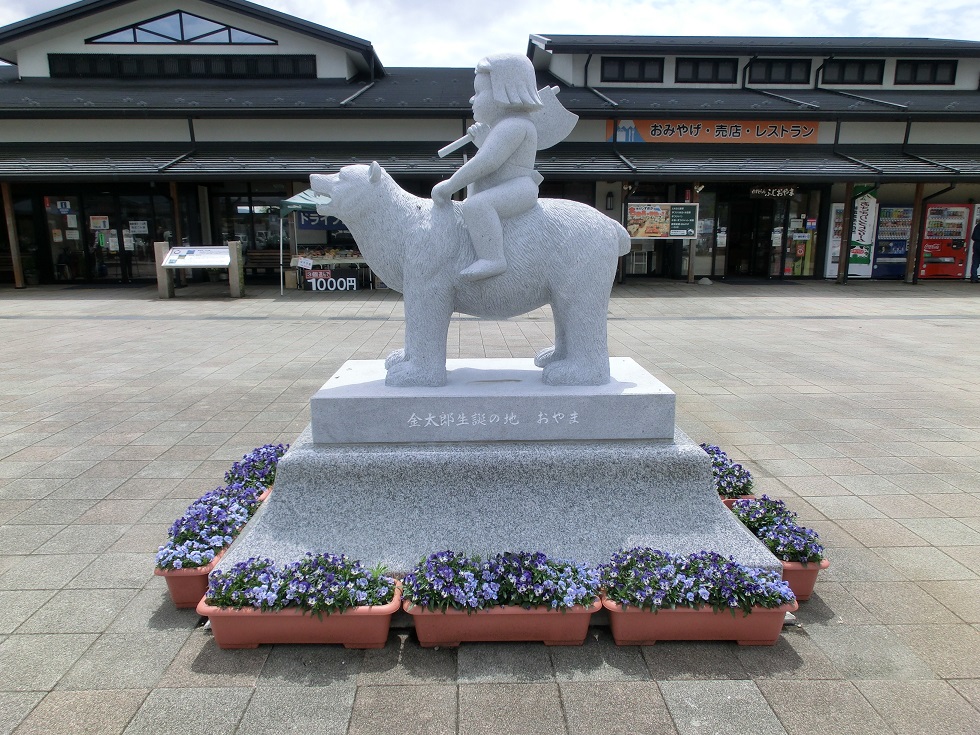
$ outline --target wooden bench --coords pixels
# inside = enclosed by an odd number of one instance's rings
[[[246,252],[244,267],[254,273],[264,269],[267,272],[271,270],[278,270],[280,267],[280,255],[278,249],[266,249],[262,250],[250,250]]]

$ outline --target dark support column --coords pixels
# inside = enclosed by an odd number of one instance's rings
[[[917,283],[918,277],[917,269],[920,257],[921,244],[924,184],[920,182],[916,184],[910,232],[910,237],[908,246],[905,276],[905,282],[911,284]]]
[[[174,223],[174,242],[170,245],[173,247],[183,247],[183,242],[181,216],[177,185],[176,181],[171,181],[169,189],[172,202],[172,208]],[[182,287],[186,286],[191,271],[187,272],[187,277],[183,276],[180,270],[173,270],[171,275],[176,285]]]
[[[3,204],[14,276],[15,288],[24,288],[25,284],[14,211],[10,186],[8,182],[1,182],[0,187],[2,194]]]
[[[849,265],[850,239],[853,227],[853,194],[854,186],[853,182],[847,182],[844,197],[844,207],[840,246],[839,250],[837,284],[846,284]]]
[[[688,239],[688,264],[687,283],[694,284],[695,276],[694,260],[698,235],[697,229],[699,226],[696,219],[696,229],[694,239]],[[692,190],[691,203],[697,205],[699,202],[699,182],[692,183]]]

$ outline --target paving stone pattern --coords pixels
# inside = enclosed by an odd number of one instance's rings
[[[634,281],[614,287],[609,320],[610,353],[633,358],[677,393],[677,425],[695,440],[718,444],[753,470],[760,491],[782,498],[824,537],[832,565],[774,648],[743,648],[727,643],[670,643],[617,649],[605,627],[593,627],[583,648],[469,644],[455,650],[422,650],[407,630],[394,629],[385,650],[361,652],[334,647],[264,646],[252,651],[219,651],[193,611],[175,611],[151,567],[168,525],[192,499],[217,486],[230,464],[257,445],[292,441],[309,422],[309,398],[347,359],[376,359],[401,346],[404,322],[401,298],[391,291],[326,294],[251,287],[245,299],[228,299],[219,284],[196,284],[161,302],[154,289],[0,288],[0,733],[495,733],[978,733],[980,727],[980,288],[967,283],[802,283],[690,285],[663,281]],[[541,310],[502,323],[457,316],[449,330],[449,357],[528,357],[551,342],[550,312]]]

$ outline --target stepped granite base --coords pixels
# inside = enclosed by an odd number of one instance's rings
[[[596,442],[495,442],[477,443],[328,445],[314,444],[308,427],[280,462],[274,491],[220,563],[222,570],[251,556],[266,556],[282,562],[300,558],[306,551],[344,553],[370,566],[380,562],[394,572],[406,572],[424,555],[446,549],[482,554],[524,549],[595,564],[604,563],[619,548],[642,545],[686,553],[708,548],[751,566],[780,569],[780,563],[726,509],[713,489],[707,455],[680,431],[673,443],[629,440]]]

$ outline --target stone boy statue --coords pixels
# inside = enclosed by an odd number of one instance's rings
[[[312,189],[324,198],[317,211],[344,221],[372,270],[390,287],[405,294],[405,347],[387,356],[387,386],[440,386],[446,383],[447,334],[454,311],[486,318],[509,318],[550,303],[555,321],[555,344],[538,352],[534,363],[543,369],[542,381],[549,385],[602,385],[610,380],[606,327],[608,301],[619,257],[629,251],[630,236],[619,223],[585,204],[566,200],[536,198],[541,177],[533,168],[535,151],[555,144],[568,135],[578,119],[558,103],[555,87],[536,90],[532,65],[525,56],[489,56],[476,67],[472,104],[475,123],[464,137],[439,151],[443,156],[473,140],[480,150],[447,180],[433,187],[431,201],[405,193],[378,164],[347,166],[334,175],[311,175]],[[463,202],[450,201],[452,193],[470,186],[470,196]]]
[[[432,190],[432,200],[437,205],[446,205],[454,193],[469,186],[461,212],[478,259],[459,274],[465,279],[474,281],[498,275],[507,268],[503,245],[502,219],[519,215],[535,206],[542,177],[534,168],[536,151],[555,144],[569,134],[578,119],[562,107],[555,97],[555,90],[547,88],[537,92],[533,66],[527,57],[509,54],[486,56],[475,68],[474,95],[471,99],[474,122],[461,142],[472,140],[479,149],[477,154],[463,165],[449,180],[438,183]],[[443,155],[459,147],[455,143],[439,152]],[[546,143],[539,141],[539,128]]]

